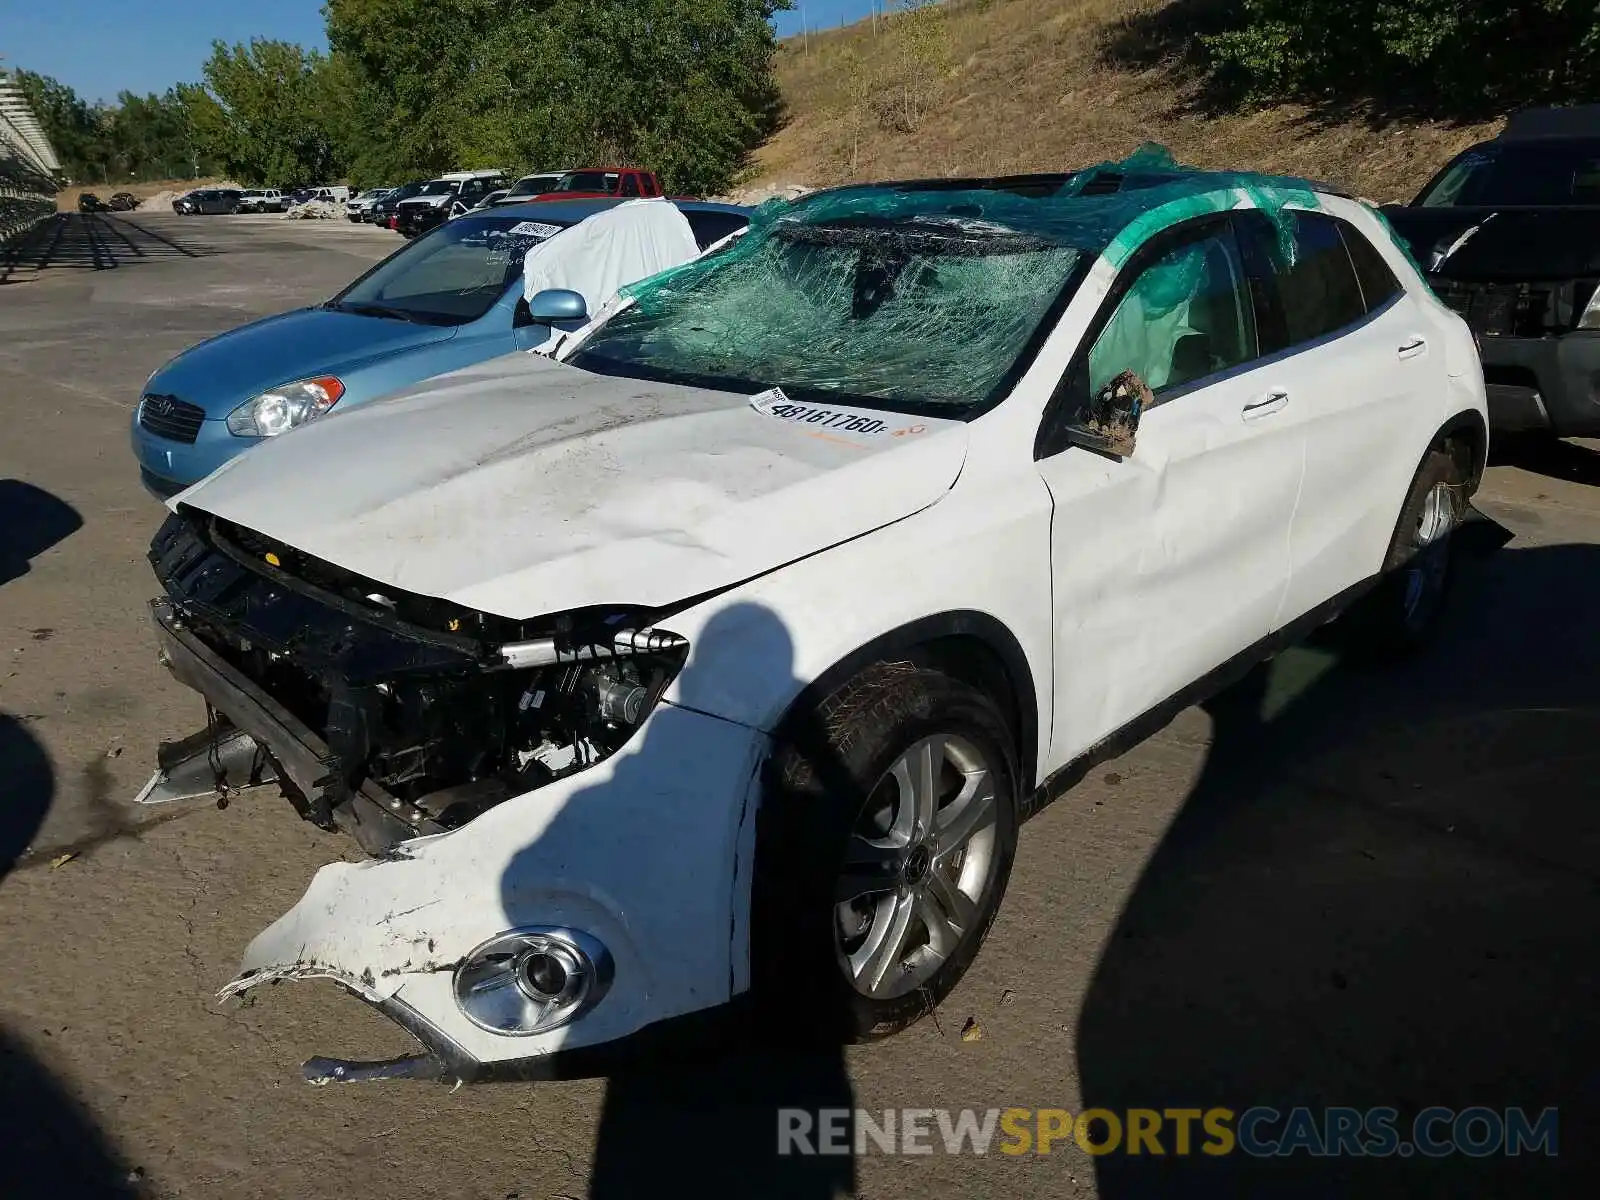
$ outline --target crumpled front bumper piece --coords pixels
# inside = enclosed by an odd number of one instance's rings
[[[254,940],[224,998],[279,979],[329,978],[373,1004],[422,1041],[427,1054],[380,1065],[312,1058],[306,1072],[312,1079],[539,1077],[549,1056],[609,1043],[673,1017],[722,1005],[748,986],[748,893],[753,851],[754,788],[768,745],[764,733],[663,702],[622,749],[597,765],[500,804],[454,831],[400,841],[382,859],[333,863],[319,870],[302,900]],[[498,934],[534,925],[579,930],[604,944],[614,961],[615,979],[602,1000],[569,1024],[538,1035],[506,1035],[472,1024],[456,1005],[452,975],[472,950]],[[190,633],[158,602],[157,623],[168,665],[238,728],[266,747],[291,781],[313,783],[327,749],[314,734]],[[392,796],[362,793],[376,821]]]
[[[338,981],[408,1028],[442,1066],[440,1077],[476,1079],[495,1066],[614,1041],[663,1020],[723,1004],[748,986],[748,893],[753,847],[754,786],[766,748],[765,736],[739,725],[664,704],[651,715],[634,741],[603,763],[501,804],[454,832],[402,842],[386,859],[328,864],[317,873],[303,899],[254,940],[226,997],[271,980],[322,977]],[[470,1022],[456,1005],[451,979],[458,965],[475,947],[506,930],[541,925],[581,930],[606,946],[615,962],[614,982],[602,1001],[573,1023],[540,1035],[495,1034]],[[245,728],[250,717],[228,714]]]

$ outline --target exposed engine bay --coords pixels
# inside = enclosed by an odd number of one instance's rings
[[[681,667],[689,648],[681,637],[649,628],[647,612],[594,609],[521,623],[389,589],[215,517],[184,509],[169,518],[152,543],[150,558],[168,598],[152,602],[168,666],[208,701],[208,730],[179,744],[206,750],[215,765],[218,742],[242,729],[254,736],[256,782],[264,759],[301,815],[324,828],[345,828],[371,853],[382,853],[405,838],[457,828],[493,806],[606,759],[628,741]]]

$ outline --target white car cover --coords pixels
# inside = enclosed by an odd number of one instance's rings
[[[643,199],[627,202],[569,228],[530,248],[524,260],[524,296],[529,299],[544,289],[568,289],[583,294],[590,314],[597,313],[622,287],[694,259],[701,253],[689,222],[673,203],[664,199]]]

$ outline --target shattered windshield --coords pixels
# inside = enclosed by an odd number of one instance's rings
[[[876,407],[952,412],[987,405],[1003,387],[1057,299],[1076,281],[1083,251],[995,224],[928,215],[901,221],[864,218],[776,226],[751,252],[702,260],[710,269],[663,305],[641,304],[614,317],[569,361],[591,371],[754,393],[776,385],[792,396],[822,395]]]
[[[1417,203],[1422,207],[1459,207],[1574,206],[1600,204],[1600,139],[1555,140],[1551,141],[1479,145],[1462,154],[1430,185]]]
[[[565,227],[555,222],[532,222],[513,216],[482,216],[451,221],[379,265],[327,304],[331,309],[426,324],[451,325],[468,323],[483,316],[521,276],[527,251]]]

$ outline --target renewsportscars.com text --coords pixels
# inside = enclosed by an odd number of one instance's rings
[[[1396,1108],[1297,1107],[1286,1110],[1258,1105],[1241,1111],[1225,1107],[1110,1110],[1096,1107],[1076,1113],[1060,1108],[932,1109],[778,1109],[777,1148],[779,1155],[1047,1154],[1073,1148],[1092,1155],[1205,1156],[1412,1157],[1558,1155],[1558,1109],[1429,1107],[1404,1120]]]

